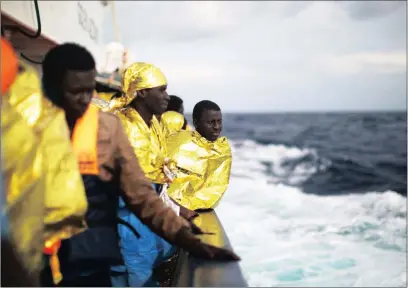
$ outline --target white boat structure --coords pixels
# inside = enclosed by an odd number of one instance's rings
[[[2,32],[21,56],[24,59],[34,64],[38,67],[47,51],[54,46],[66,42],[74,42],[80,44],[88,49],[95,56],[99,70],[104,70],[112,65],[112,61],[117,62],[118,56],[112,55],[112,50],[116,52],[113,54],[123,53],[124,47],[118,43],[112,43],[107,46],[103,44],[102,26],[106,17],[110,17],[115,28],[115,34],[118,42],[119,35],[114,12],[114,1],[1,1],[1,22]],[[118,48],[123,47],[122,52],[118,52]],[[112,15],[109,10],[114,13]]]

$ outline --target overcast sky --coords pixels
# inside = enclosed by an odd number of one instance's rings
[[[406,110],[406,2],[364,2],[302,2],[298,1],[266,2],[154,2],[150,1],[138,2],[115,1],[122,43],[130,49],[133,60],[153,63],[162,69],[168,80],[168,92],[183,97],[187,112],[191,111],[195,103],[204,99],[213,100],[221,106],[222,110],[231,112],[364,110]],[[112,18],[108,15],[104,28],[104,39],[106,43],[114,40]]]

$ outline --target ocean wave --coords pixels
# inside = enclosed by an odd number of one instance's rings
[[[406,198],[395,191],[387,190],[370,191],[366,190],[356,194],[322,196],[317,193],[305,193],[308,181],[333,169],[336,163],[322,156],[314,149],[274,144],[264,145],[248,140],[231,142],[233,147],[233,164],[229,189],[222,200],[217,210],[234,248],[242,258],[241,266],[250,286],[285,286],[356,287],[360,286],[381,287],[389,287],[406,286],[406,243],[407,239],[406,210]]]
[[[406,196],[406,163],[389,163],[381,157],[377,165],[368,163],[349,155],[331,153],[331,155],[320,155],[317,149],[292,146],[281,144],[272,144],[264,145],[252,140],[246,140],[238,141],[231,141],[234,153],[234,163],[233,176],[249,178],[253,177],[257,178],[262,174],[265,179],[271,183],[281,183],[291,186],[302,187],[303,192],[312,194],[327,195],[358,193],[362,193],[379,189],[384,191],[393,190]],[[249,172],[246,167],[251,167],[255,170]]]
[[[233,172],[233,176],[242,176],[244,173],[246,177],[256,176],[254,178],[259,178],[259,174],[252,175],[252,171],[248,171],[247,166],[255,168],[256,173],[261,172],[268,181],[274,183],[282,183],[290,185],[300,185],[316,173],[325,171],[332,164],[329,160],[319,157],[315,149],[302,149],[295,147],[290,147],[283,145],[260,145],[254,141],[248,140],[243,141],[232,141],[232,147],[234,159],[233,163],[234,167]]]

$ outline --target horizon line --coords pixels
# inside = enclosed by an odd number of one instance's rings
[[[353,110],[318,110],[314,111],[310,110],[288,110],[286,111],[282,110],[260,111],[226,111],[221,109],[222,113],[225,114],[301,114],[324,114],[347,113],[407,113],[407,110]],[[185,114],[192,114],[192,111],[187,111],[189,112],[185,112]]]

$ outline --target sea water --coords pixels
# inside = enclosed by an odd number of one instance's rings
[[[406,287],[407,250],[406,187],[407,177],[406,166],[407,158],[406,113],[349,113],[339,114],[266,114],[260,115],[224,114],[224,134],[229,137],[233,150],[233,164],[229,188],[216,211],[220,218],[234,249],[242,258],[240,265],[249,286],[268,286],[373,287]]]

